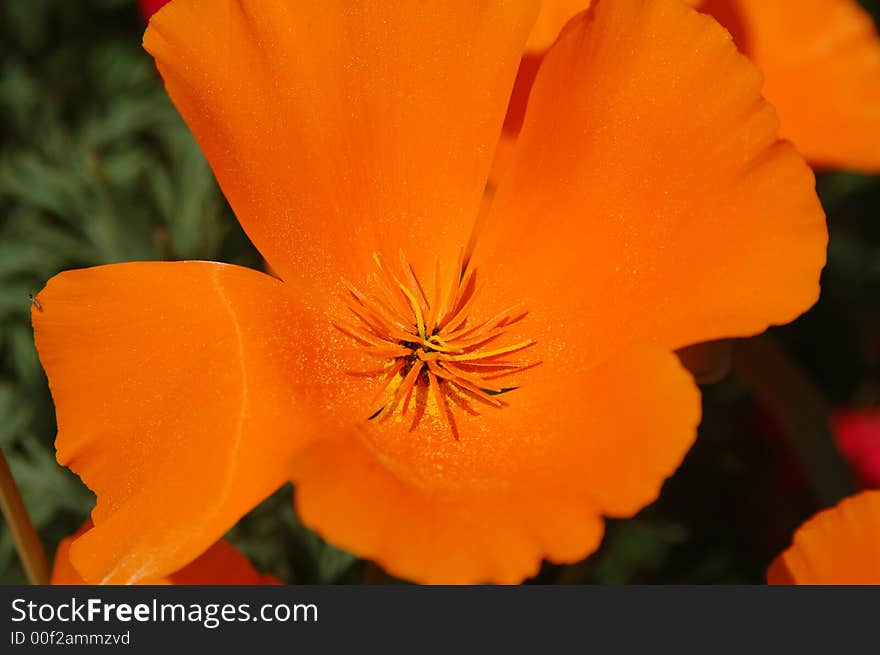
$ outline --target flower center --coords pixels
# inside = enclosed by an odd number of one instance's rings
[[[414,405],[414,427],[429,407],[436,410],[437,417],[459,438],[451,408],[457,407],[471,414],[479,414],[477,407],[481,405],[499,409],[508,405],[500,396],[518,388],[504,383],[504,379],[538,364],[522,360],[519,355],[537,342],[529,339],[506,345],[504,338],[509,328],[526,317],[527,311],[515,306],[486,320],[475,322],[469,317],[477,294],[477,274],[473,267],[464,267],[460,254],[453,285],[443,293],[439,261],[435,265],[435,280],[430,296],[401,251],[399,276],[386,266],[377,253],[372,254],[377,268],[370,277],[372,293],[366,293],[345,281],[348,293],[343,300],[355,320],[334,322],[336,328],[357,342],[360,350],[377,361],[377,368],[352,373],[376,378],[379,382],[375,403],[377,408],[369,420],[381,420],[395,415],[404,417]]]

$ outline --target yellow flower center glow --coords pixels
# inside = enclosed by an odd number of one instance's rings
[[[435,267],[435,284],[430,298],[405,256],[400,252],[402,276],[395,275],[375,252],[372,256],[377,268],[371,277],[373,293],[365,293],[346,281],[347,294],[344,300],[355,320],[333,322],[336,328],[357,342],[360,349],[378,362],[378,367],[358,374],[376,378],[379,382],[375,401],[377,408],[369,420],[381,420],[394,415],[405,416],[414,404],[416,413],[415,425],[429,405],[458,439],[451,406],[476,415],[479,404],[500,409],[508,404],[499,396],[517,388],[501,384],[503,379],[539,364],[520,359],[516,356],[537,342],[529,339],[506,345],[498,344],[510,327],[527,317],[527,311],[515,306],[486,320],[474,323],[469,316],[477,295],[477,274],[474,268],[464,267],[460,255],[457,268],[460,273],[446,294],[442,293],[439,259]]]

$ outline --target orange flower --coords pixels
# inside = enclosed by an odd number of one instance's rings
[[[258,573],[246,557],[225,540],[220,540],[188,565],[166,577],[143,580],[139,584],[170,585],[280,585],[280,581],[272,575]],[[74,567],[69,555],[72,542],[92,527],[91,521],[87,520],[76,533],[62,540],[57,547],[51,578],[51,585],[82,585],[87,584]]]
[[[792,546],[775,559],[767,572],[768,584],[880,584],[880,491],[865,491],[845,499],[836,506],[818,513],[801,526],[795,533]]]
[[[781,118],[781,136],[792,141],[810,162],[816,166],[845,168],[867,172],[880,172],[880,38],[869,14],[854,0],[684,0],[691,5],[713,16],[730,31],[739,48],[755,62],[764,74],[764,95],[778,111]],[[512,113],[520,115],[538,57],[553,42],[566,21],[589,5],[589,0],[544,0],[539,18],[529,39],[527,51],[533,56],[524,60]],[[515,127],[516,118],[508,120]]]
[[[541,67],[509,175],[480,221],[476,220],[513,79],[537,8],[530,2],[324,2],[175,0],[155,15],[145,37],[170,94],[202,146],[240,222],[280,279],[237,267],[204,262],[122,264],[61,273],[39,295],[33,315],[37,344],[57,406],[59,461],[72,467],[96,492],[95,527],[72,544],[70,557],[88,581],[129,582],[166,575],[190,562],[267,493],[293,478],[300,518],[331,542],[376,561],[398,576],[429,582],[519,581],[537,570],[542,557],[568,563],[592,553],[602,539],[603,516],[626,517],[653,501],[694,440],[700,410],[698,390],[670,351],[696,341],[755,333],[795,318],[816,300],[827,234],[811,171],[790,147],[776,140],[776,115],[759,97],[760,77],[716,23],[674,0],[605,1],[568,27]]]

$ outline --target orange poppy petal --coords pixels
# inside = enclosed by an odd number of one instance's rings
[[[817,165],[847,168],[868,172],[880,172],[880,38],[870,15],[854,0],[708,0],[700,5],[701,10],[712,14],[730,30],[745,53],[760,67],[765,77],[764,94],[780,113],[782,136],[793,141],[806,158]]]
[[[760,74],[734,47],[728,34],[712,19],[672,0],[598,2],[587,14],[572,21],[546,56],[538,73],[515,154],[476,238],[475,264],[484,272],[485,293],[508,305],[521,302],[551,328],[544,338],[569,347],[571,367],[582,368],[633,341],[653,340],[675,349],[698,342],[758,333],[770,325],[791,321],[817,300],[827,238],[823,212],[815,193],[813,174],[791,147],[776,140],[777,121],[773,110],[760,98]]]
[[[429,583],[517,582],[536,572],[542,557],[558,562],[577,561],[597,549],[602,533],[601,515],[628,516],[656,498],[664,479],[674,471],[694,439],[700,412],[699,393],[677,359],[657,346],[640,346],[585,373],[571,373],[546,363],[531,370],[526,384],[506,395],[507,408],[479,407],[479,417],[451,407],[457,439],[429,403],[415,430],[410,428],[412,416],[368,423],[368,427],[309,445],[294,461],[297,508],[303,521],[335,544],[377,561],[394,575]]]
[[[303,313],[278,280],[246,268],[203,262],[121,264],[66,272],[52,278],[40,294],[32,315],[36,343],[55,402],[59,430],[56,444],[58,461],[74,470],[98,496],[92,515],[95,525],[70,548],[74,565],[89,582],[129,583],[165,576],[183,567],[220,538],[236,520],[286,480],[288,458],[304,437],[314,430],[310,362],[299,353],[313,341]]]
[[[836,507],[819,512],[800,527],[795,533],[792,546],[775,560],[768,571],[768,584],[880,584],[880,491],[866,491],[841,501]]]
[[[401,247],[415,266],[430,269],[437,252],[452,257],[465,241],[478,208],[522,48],[537,11],[537,3],[463,0],[415,4],[407,0],[360,3],[311,0],[292,3],[279,0],[177,0],[154,15],[144,38],[145,48],[155,57],[171,96],[205,152],[224,191],[247,233],[281,277],[321,301],[342,275],[358,278],[375,250],[395,259]]]
[[[528,39],[526,46],[526,52],[534,55],[542,53],[551,46],[566,23],[578,13],[587,9],[590,4],[590,0],[542,0],[540,11]]]
[[[163,585],[167,584],[188,585],[276,585],[281,583],[273,575],[258,573],[246,557],[224,539],[212,546],[203,554],[184,568],[168,577],[145,580],[142,584]],[[74,534],[60,542],[56,551],[51,578],[51,585],[82,585],[87,584],[71,563],[69,553],[72,543],[80,536],[93,527],[91,521],[87,520],[83,526]]]

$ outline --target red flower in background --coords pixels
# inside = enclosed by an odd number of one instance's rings
[[[861,410],[837,411],[832,417],[832,425],[838,447],[854,471],[863,487],[868,488],[880,488],[880,408],[879,409]]]
[[[138,7],[145,21],[149,20],[151,16],[164,6],[170,0],[138,0]]]

